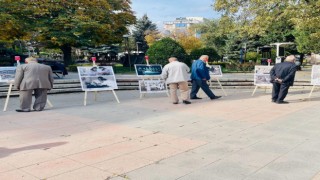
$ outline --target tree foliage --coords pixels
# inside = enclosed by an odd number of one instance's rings
[[[183,48],[179,43],[174,40],[170,38],[164,38],[158,41],[157,41],[148,49],[147,54],[148,55],[150,59],[150,63],[160,64],[164,65],[168,63],[168,59],[171,57],[175,57],[180,61],[184,62],[189,65],[191,64],[191,63],[187,55],[187,54]]]
[[[1,40],[12,39],[28,39],[32,38],[43,43],[49,47],[59,47],[64,53],[65,64],[69,64],[71,60],[71,47],[88,46],[93,46],[103,44],[110,44],[122,41],[122,35],[128,32],[126,26],[136,22],[130,7],[130,0],[124,0],[120,1],[112,0],[76,0],[72,1],[60,0],[21,0],[17,1],[7,0],[1,0],[0,7],[0,26],[4,26],[7,28],[1,30]],[[16,30],[16,34],[11,32]]]
[[[243,1],[233,0],[216,0],[214,6],[215,10],[222,12],[223,15],[233,19],[236,24],[236,30],[240,36],[245,38],[257,36],[261,37],[264,42],[268,42],[273,41],[274,42],[287,41],[291,42],[295,41],[300,52],[307,52],[318,51],[320,44],[320,33],[318,30],[320,26],[320,1],[300,0],[302,1],[280,0],[272,0],[268,1],[254,0]]]
[[[209,62],[217,61],[221,59],[221,57],[214,48],[198,48],[200,49],[195,49],[191,51],[190,56],[190,57],[192,60],[196,60],[202,55],[208,55],[209,57]]]
[[[143,15],[141,19],[138,19],[134,27],[136,28],[133,30],[133,34],[135,41],[141,43],[140,48],[138,48],[145,52],[146,51],[149,49],[148,43],[146,38],[147,36],[152,43],[152,39],[150,38],[156,38],[159,33],[157,29],[157,28],[156,24],[152,23],[151,19],[150,21],[147,15]]]
[[[194,32],[195,31],[189,30],[185,31],[176,33],[176,38],[177,42],[181,44],[184,49],[185,49],[187,53],[190,53],[193,49],[197,49],[202,47],[203,46],[202,42],[199,38],[195,37]]]

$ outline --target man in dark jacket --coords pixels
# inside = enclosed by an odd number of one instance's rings
[[[209,57],[210,56],[204,55],[202,55],[199,59],[194,61],[191,68],[191,77],[192,87],[190,95],[190,99],[201,99],[201,98],[196,96],[200,88],[204,91],[211,100],[220,98],[222,96],[215,96],[208,86],[207,82],[210,78],[209,71],[207,67],[205,62],[208,61]]]
[[[287,57],[283,63],[279,63],[274,66],[270,71],[271,81],[273,83],[272,98],[272,102],[274,102],[280,104],[285,104],[289,102],[283,100],[286,96],[288,92],[290,86],[292,86],[294,81],[295,75],[297,68],[295,62],[295,56],[291,55]]]

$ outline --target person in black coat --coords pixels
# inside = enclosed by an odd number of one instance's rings
[[[271,70],[270,72],[271,82],[273,83],[272,96],[272,102],[274,102],[280,104],[285,104],[289,102],[285,101],[284,100],[288,93],[289,87],[293,85],[296,71],[297,69],[295,62],[295,56],[291,55],[286,58],[284,62],[276,64],[275,65]]]

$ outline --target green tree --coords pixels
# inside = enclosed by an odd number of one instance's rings
[[[0,36],[0,38],[9,39],[27,39],[31,37],[35,40],[44,43],[47,47],[60,48],[64,54],[64,60],[65,64],[71,64],[71,47],[94,46],[104,44],[118,43],[123,40],[122,36],[128,31],[127,26],[135,22],[135,18],[130,7],[131,0],[125,0],[120,1],[112,0],[76,0],[72,1],[58,0],[22,0],[18,1],[6,0],[1,0],[0,7],[1,14],[0,19],[1,26],[4,22],[6,26],[5,32],[6,36]],[[14,24],[19,24],[16,28],[17,34],[9,36]],[[5,18],[10,19],[13,23],[6,22]]]
[[[320,46],[320,33],[318,30],[320,26],[320,1],[304,0],[299,1],[283,0],[273,0],[267,1],[253,0],[245,1],[231,0],[227,1],[223,0],[216,0],[214,6],[215,10],[220,11],[223,15],[233,19],[235,19],[237,29],[240,36],[245,37],[250,37],[259,36],[266,42],[290,41],[291,42],[295,41],[300,52],[308,52],[317,51]]]
[[[200,49],[195,49],[191,51],[190,56],[190,57],[192,60],[196,60],[202,55],[208,55],[209,57],[209,62],[217,61],[221,59],[221,57],[214,48],[198,48]]]
[[[178,43],[182,45],[182,47],[187,51],[185,52],[190,53],[193,49],[197,49],[202,47],[203,46],[202,42],[199,38],[195,37],[193,31],[189,30],[185,30],[187,31],[181,32],[176,33],[176,39]]]
[[[148,55],[150,59],[150,63],[159,64],[160,64],[164,65],[168,63],[168,59],[171,57],[175,57],[179,59],[178,60],[183,62],[189,65],[191,64],[191,62],[188,57],[187,54],[183,48],[179,43],[174,40],[170,38],[164,38],[158,41],[157,41],[151,45],[147,52],[147,56]]]
[[[147,15],[145,13],[140,20],[139,18],[134,26],[135,28],[133,31],[133,36],[135,40],[136,43],[140,43],[139,48],[140,49],[145,52],[147,51],[149,47],[146,38],[146,36],[150,37],[148,36],[156,37],[156,34],[159,34],[156,24],[152,23],[151,19],[150,21]]]

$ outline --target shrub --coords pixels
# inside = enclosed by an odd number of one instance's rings
[[[246,60],[248,63],[251,59],[252,61],[253,62],[257,62],[257,61],[259,58],[259,54],[256,52],[247,52],[246,55]]]
[[[77,66],[92,66],[92,63],[88,63],[86,64],[76,64],[68,65],[67,70],[71,72],[77,72]]]
[[[203,55],[208,55],[209,57],[209,62],[217,61],[221,59],[221,57],[214,48],[202,48],[198,49],[195,49],[191,51],[190,55],[190,59],[194,60],[199,59],[200,56]]]
[[[149,63],[152,64],[159,64],[164,65],[168,63],[168,59],[171,57],[175,57],[179,60],[189,65],[192,63],[188,57],[186,52],[180,44],[174,40],[170,38],[164,38],[158,41],[157,41],[151,45],[146,54],[149,56]]]
[[[226,71],[242,72],[250,72],[254,70],[255,64],[256,63],[245,63],[241,64],[237,62],[231,61],[227,64],[226,65]]]

